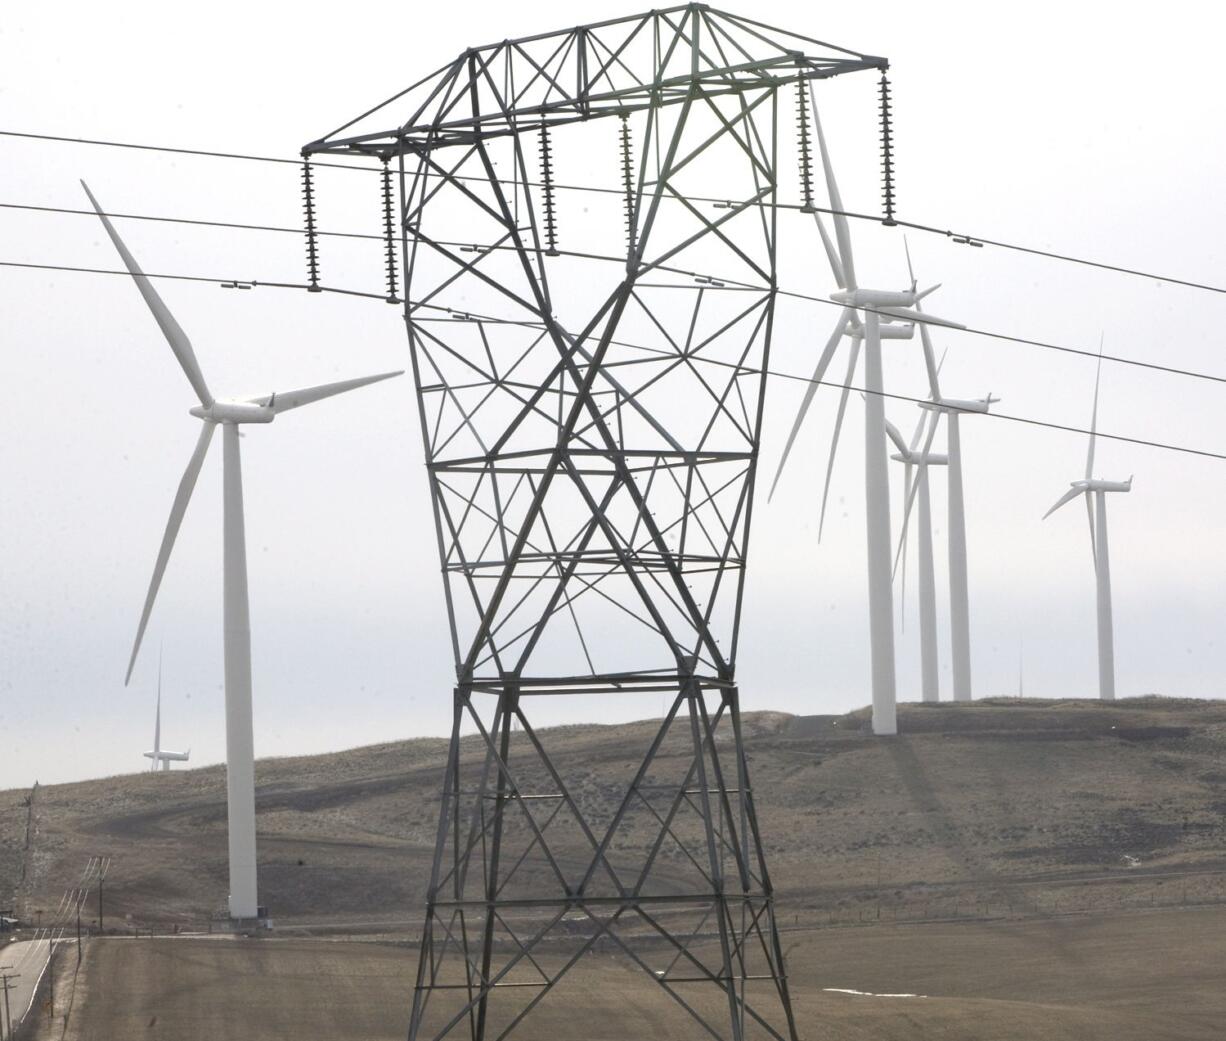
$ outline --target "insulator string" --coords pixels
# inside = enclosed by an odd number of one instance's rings
[[[622,114],[620,127],[621,161],[624,192],[624,205],[628,254],[633,256],[636,244],[636,227],[631,133],[628,124],[628,115]]]
[[[879,87],[883,189],[884,217],[882,223],[888,226],[896,225],[894,213],[895,199],[894,193],[890,88],[887,75],[883,69]]]
[[[302,188],[304,205],[307,271],[309,291],[319,292],[319,265],[317,232],[315,219],[313,186],[311,164],[309,160],[304,160],[302,164]]]
[[[797,82],[798,110],[798,136],[799,166],[802,196],[801,213],[816,213],[813,194],[813,176],[811,142],[809,123],[809,109],[808,84],[806,80],[800,78]]]
[[[383,158],[382,178],[382,190],[387,288],[387,303],[397,304],[401,302],[397,295],[396,242],[395,228],[393,219],[394,205],[391,174],[387,157]]]
[[[547,124],[542,123],[539,143],[540,165],[543,193],[543,221],[546,240],[545,256],[558,256],[556,219],[553,180],[551,146]]]

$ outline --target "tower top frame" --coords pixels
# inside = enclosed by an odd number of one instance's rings
[[[709,97],[772,89],[802,80],[825,79],[855,71],[888,68],[888,59],[855,51],[701,4],[688,4],[467,49],[450,62],[302,149],[302,155],[355,155],[383,159],[472,144],[478,140],[681,103],[696,90]]]

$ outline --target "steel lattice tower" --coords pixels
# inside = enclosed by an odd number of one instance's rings
[[[694,1036],[796,1038],[742,735],[735,664],[767,366],[775,307],[779,140],[792,130],[795,84],[886,63],[696,4],[471,50],[302,152],[374,157],[397,167],[404,306],[455,661],[454,717],[408,1037],[531,1037],[531,1011],[551,994],[561,1001],[585,954],[643,971],[687,1015]],[[616,793],[567,776],[531,722],[537,697],[629,698],[664,693],[667,711],[644,735],[642,757]],[[570,192],[576,181],[604,192]]]

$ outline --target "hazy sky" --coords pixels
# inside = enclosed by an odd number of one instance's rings
[[[191,392],[128,279],[0,267],[0,359],[0,788],[137,770],[151,741],[158,644],[165,651],[164,743],[192,749],[193,764],[222,760],[220,451],[211,454],[176,547],[131,687],[122,677],[168,505],[196,436]],[[892,60],[900,217],[1221,285],[1224,281],[1224,101],[1218,80],[1223,16],[1205,3],[1167,3],[1160,18],[1122,18],[1120,5],[1080,3],[818,5],[757,0],[753,16]],[[451,663],[411,385],[404,378],[285,416],[243,439],[254,658],[256,746],[259,755],[335,750],[374,741],[444,732],[450,717]],[[222,1],[186,9],[156,3],[11,5],[0,22],[0,129],[288,156],[470,45],[637,11],[621,3],[255,5]],[[1084,438],[974,417],[964,422],[976,693],[1013,693],[1023,644],[1028,696],[1087,696],[1095,690],[1093,571],[1081,508],[1038,520],[1084,465]],[[746,707],[817,713],[863,705],[867,698],[861,411],[853,402],[823,544],[816,545],[816,505],[835,395],[823,390],[779,494],[756,513],[739,674]],[[1226,463],[1103,441],[1096,470],[1106,478],[1137,474],[1133,493],[1110,499],[1119,694],[1221,695]],[[974,326],[1093,349],[1104,332],[1109,352],[1222,375],[1223,295],[911,235],[920,281],[943,281],[931,309]],[[405,366],[405,335],[395,307],[263,288],[246,294],[185,282],[159,282],[158,288],[192,339],[209,383],[218,394],[261,393]],[[0,203],[82,207],[81,176],[110,210],[296,227],[301,215],[294,167],[0,138]],[[1090,360],[949,332],[943,386],[951,396],[1001,395],[1000,411],[1085,426],[1095,371]],[[1100,429],[1224,452],[1221,386],[1112,365],[1104,368]],[[302,281],[301,237],[126,221],[119,229],[147,271]],[[95,218],[0,210],[0,259],[112,268],[117,259]],[[848,208],[874,210],[878,199],[873,76],[863,76],[823,112]],[[834,312],[796,306],[783,317],[773,367],[807,373]],[[902,287],[906,276],[899,234],[870,225],[855,229],[861,281]],[[375,205],[337,175],[320,177],[329,227],[376,231]],[[772,391],[762,462],[772,472],[801,388],[781,381]],[[377,256],[325,250],[325,272],[339,284],[378,283]],[[835,287],[812,249],[782,272],[784,287],[825,294]],[[900,696],[919,696],[914,604],[899,644]],[[886,358],[889,390],[924,393],[916,355]],[[603,707],[601,719],[651,714],[651,700]],[[558,149],[558,176],[583,177],[583,160]],[[888,414],[909,431],[914,407],[893,403]],[[554,718],[594,718],[588,705],[554,709]],[[944,538],[943,480],[937,481],[938,542]]]

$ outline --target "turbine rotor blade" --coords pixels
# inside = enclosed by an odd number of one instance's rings
[[[905,632],[906,603],[906,580],[907,544],[905,534],[900,541],[901,549],[900,602],[900,630]],[[913,481],[918,485],[919,480],[925,479],[926,468],[920,467],[915,467],[909,462],[905,466],[904,487],[908,492]]]
[[[163,333],[201,404],[207,409],[214,401],[205,381],[190,341],[137,263],[84,181],[81,184],[112,242]]]
[[[917,448],[924,426],[926,419],[925,410],[920,410],[920,414],[909,445],[905,453],[909,457],[914,455],[915,449]],[[939,413],[933,412],[933,416]]]
[[[930,395],[934,401],[940,399],[939,375],[940,367],[935,361],[934,352],[927,323],[920,323],[918,327],[920,333],[925,365],[927,371],[930,387]],[[941,365],[945,359],[943,355]]]
[[[1086,462],[1085,476],[1087,480],[1091,479],[1096,445],[1096,427],[1101,371],[1102,349],[1102,341],[1100,337],[1100,353],[1097,365],[1095,387],[1092,411],[1092,416]]]
[[[940,396],[939,379],[939,372],[944,360],[944,354],[940,365],[936,363],[927,320],[918,323],[924,359],[930,386],[930,393],[932,400],[939,400]],[[904,235],[904,249],[906,254],[908,273],[911,281],[910,288],[914,294],[916,287],[916,279],[909,250],[909,245]],[[917,295],[913,310],[920,315],[924,313],[920,302],[921,297]]]
[[[805,390],[799,410],[785,444],[768,496],[768,503],[773,496],[797,435],[820,383],[844,334],[845,326],[855,312],[850,308],[844,308],[840,313],[835,329],[818,359],[813,375]]]
[[[275,415],[287,411],[387,379],[402,375],[404,370],[394,371],[285,392],[276,392],[266,397],[254,399],[252,403],[271,407]]]
[[[1060,497],[1052,507],[1044,514],[1042,519],[1045,519],[1079,495],[1084,493],[1084,489],[1080,488],[1074,487]]]
[[[913,507],[918,487],[918,478],[912,481],[907,493],[902,526],[898,550],[896,551],[892,574],[896,573],[901,559],[904,553],[910,514]],[[932,414],[933,418],[929,425],[928,432],[923,449],[923,457],[927,458],[936,434],[937,424],[936,420],[937,414],[934,410]]]
[[[172,505],[165,532],[159,550],[150,584],[144,604],[125,679],[125,687],[129,682],[159,587],[172,549],[210,444],[215,424],[204,422],[198,440],[182,477]]]
[[[818,214],[814,213],[815,222],[835,280],[840,289],[848,288],[842,265],[837,252]]]
[[[831,206],[835,212],[832,216],[840,254],[842,271],[847,284],[845,288],[852,289],[856,287],[856,281],[849,228],[846,216],[842,212],[844,208],[832,167],[817,107],[812,81],[809,86],[812,113]]]
[[[1092,502],[1091,495],[1087,492],[1085,499],[1087,518],[1089,527],[1092,555],[1096,570],[1097,572],[1097,566],[1096,527],[1095,523],[1094,508]]]
[[[886,431],[887,435],[904,457],[908,459],[915,446],[915,441],[918,437],[918,431],[910,446],[906,443],[897,427],[887,419],[885,422]],[[923,421],[923,417],[921,414],[921,425]]]
[[[909,308],[889,306],[879,306],[870,308],[881,316],[919,324],[922,330],[925,325],[934,325],[963,330],[967,327],[964,324],[926,312],[915,306]]]
[[[831,445],[824,482],[819,521],[818,542],[820,543],[824,529],[824,520],[828,501],[828,497],[839,438],[860,349],[860,339],[854,338],[850,349],[847,373],[841,393],[833,431]]]

